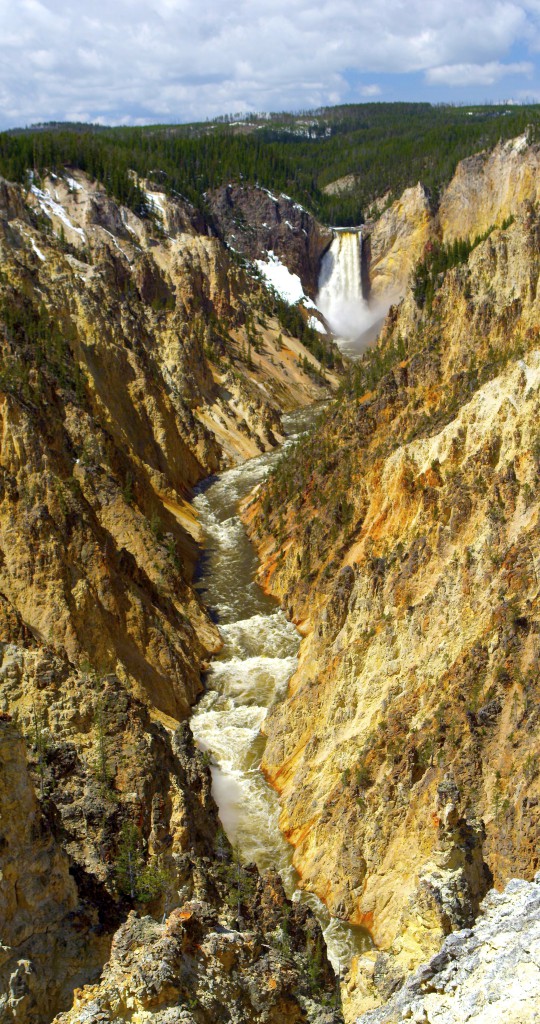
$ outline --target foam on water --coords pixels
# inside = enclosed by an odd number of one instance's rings
[[[238,503],[266,474],[279,453],[275,452],[253,460],[203,484],[195,500],[206,537],[206,549],[197,586],[217,620],[224,643],[221,653],[212,663],[206,677],[206,691],[195,710],[190,724],[198,745],[212,756],[213,793],[219,808],[221,821],[231,842],[238,845],[243,861],[254,861],[261,870],[277,867],[289,896],[306,902],[316,913],[324,929],[329,955],[336,969],[343,967],[353,954],[366,947],[366,933],[331,919],[324,905],[314,895],[299,892],[297,875],[292,863],[292,851],[279,830],[279,801],[276,793],[268,786],[260,770],[265,741],[260,731],[270,707],[282,696],[296,667],[300,638],[273,598],[264,594],[254,581],[258,561],[236,512]],[[304,429],[306,414],[295,417],[299,430]],[[296,437],[293,429],[287,445]]]
[[[258,656],[286,658],[290,657],[295,658],[298,650],[298,635],[295,628],[286,618],[282,610],[278,608],[270,615],[256,614],[247,619],[224,625],[221,630],[225,645],[222,652],[222,657],[237,655],[241,657]]]

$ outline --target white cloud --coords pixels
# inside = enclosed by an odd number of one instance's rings
[[[460,64],[446,65],[429,69],[427,73],[427,80],[433,84],[441,83],[453,86],[492,85],[510,75],[531,75],[534,69],[530,62],[522,62],[505,64],[500,62],[492,61],[484,64]]]
[[[229,0],[226,5],[211,0],[94,0],[84,9],[74,0],[0,0],[3,57],[0,69],[0,93],[5,99],[2,113],[3,125],[66,117],[68,111],[84,110],[95,120],[114,121],[182,120],[235,110],[294,109],[379,95],[372,80],[382,74],[426,73],[429,86],[491,85],[508,73],[523,74],[529,52],[540,49],[540,0],[429,0],[380,0],[377,5],[360,0],[280,0]]]
[[[376,84],[368,84],[360,87],[359,92],[361,96],[366,97],[372,97],[379,96],[382,90],[380,86]]]

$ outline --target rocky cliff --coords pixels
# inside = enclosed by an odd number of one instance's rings
[[[61,1021],[132,1019],[166,1021],[180,1019],[197,1024],[233,1019],[239,1022],[338,1024],[342,1020],[333,972],[327,960],[320,928],[310,912],[288,902],[277,875],[259,876],[255,866],[245,869],[235,858],[220,828],[210,790],[210,773],[185,724],[174,734],[150,723],[144,706],[129,705],[117,686],[112,709],[105,697],[101,712],[104,725],[92,754],[88,736],[70,743],[55,737],[42,742],[38,717],[31,764],[38,781],[39,802],[26,763],[26,745],[12,723],[0,722],[0,819],[2,831],[0,898],[3,926],[0,966],[0,1009],[2,1021],[46,1022],[73,1005]],[[101,776],[100,744],[104,741],[109,778]],[[113,765],[120,766],[113,781]]]
[[[302,343],[307,312],[284,318],[282,304],[252,275],[246,259],[273,250],[313,294],[320,255],[331,237],[288,198],[234,185],[209,196],[211,223],[184,201],[146,187],[149,215],[138,217],[81,174],[63,174],[21,188],[0,182],[0,894],[6,926],[0,956],[1,1024],[113,1020],[211,1022],[338,1022],[334,981],[314,918],[286,900],[278,879],[241,866],[219,828],[206,760],[195,748],[185,719],[201,687],[201,671],[221,642],[192,585],[200,529],[189,500],[197,480],[280,442],[281,412],[326,396],[337,380]],[[536,745],[539,647],[538,578],[540,352],[538,348],[540,223],[535,204],[537,150],[520,141],[463,163],[437,209],[421,187],[411,190],[370,228],[372,291],[407,293],[390,312],[378,346],[362,360],[313,434],[291,450],[245,512],[263,561],[261,581],[280,597],[305,638],[287,699],[270,715],[264,769],[283,799],[282,827],[293,845],[302,884],[318,893],[334,914],[367,927],[380,949],[354,964],[347,978],[350,1015],[385,1002],[453,929],[471,929],[486,891],[517,874],[531,879],[537,869],[539,773]],[[410,271],[438,245],[465,237],[451,268],[432,273],[429,295]]]
[[[282,260],[292,273],[299,276],[307,293],[313,297],[317,294],[320,259],[332,240],[332,231],[322,226],[300,205],[284,194],[274,195],[266,189],[245,185],[229,184],[209,194],[208,200],[215,224],[221,236],[230,245],[252,259],[265,259],[269,250]]]
[[[537,869],[539,780],[535,739],[539,642],[537,559],[539,500],[537,417],[540,399],[538,216],[533,204],[514,202],[503,188],[503,200],[491,200],[487,218],[515,211],[515,220],[463,254],[459,265],[438,276],[433,300],[425,303],[412,282],[402,303],[391,310],[378,346],[361,361],[341,401],[330,408],[318,429],[287,457],[244,512],[262,557],[261,582],[280,597],[304,636],[299,665],[286,698],[268,718],[264,771],[282,796],[282,829],[295,848],[295,861],[304,886],[317,892],[336,915],[367,926],[381,951],[379,1001],[454,928],[470,927],[485,891],[515,875],[532,878]],[[537,152],[508,146],[508,161],[536,162]],[[361,1008],[365,990],[352,978],[351,996]],[[503,150],[480,163],[503,166]]]
[[[3,185],[1,309],[2,322],[1,417],[2,510],[0,514],[1,590],[6,619],[17,614],[35,639],[65,653],[73,664],[86,659],[99,671],[119,671],[162,712],[177,719],[185,716],[199,688],[199,666],[219,641],[189,585],[199,530],[187,499],[196,481],[226,464],[275,445],[280,435],[280,411],[324,394],[322,380],[297,366],[305,356],[307,368],[318,365],[297,339],[284,340],[267,293],[232,262],[220,242],[196,231],[183,204],[159,199],[160,217],[148,223],[121,209],[88,182],[58,179],[23,196],[19,189]]]
[[[109,960],[99,984],[76,992],[72,1011],[56,1018],[57,1024],[75,1024],[82,1021],[146,1021],[158,1024],[218,1024],[230,1020],[243,1024],[339,1024],[342,1015],[332,1007],[335,1000],[335,982],[321,949],[322,939],[313,916],[294,907],[289,914],[279,878],[270,875],[256,881],[247,875],[253,891],[240,927],[224,921],[211,903],[200,899],[187,901],[161,922],[147,916],[141,918],[132,913],[115,936]]]
[[[394,301],[405,294],[408,282],[415,266],[422,257],[427,243],[436,241],[448,243],[460,238],[473,239],[517,213],[525,201],[537,203],[540,162],[540,151],[537,145],[529,145],[525,135],[464,160],[459,164],[454,176],[439,198],[431,196],[421,184],[407,190],[379,216],[366,224],[365,231],[370,293],[373,299]]]
[[[100,925],[98,909],[79,896],[75,882],[69,872],[69,858],[54,837],[50,825],[40,807],[26,761],[26,747],[19,733],[4,717],[0,722],[0,814],[1,848],[0,913],[2,924],[2,946],[0,954],[0,1017],[1,1021],[51,1019],[60,1003],[70,1003],[72,986],[91,976],[98,977],[109,944]]]
[[[369,289],[370,296],[374,301],[396,300],[401,297],[414,268],[424,251],[426,244],[435,234],[434,219],[428,196],[420,182],[415,188],[407,189],[398,201],[394,202],[374,223],[369,223],[364,230]]]

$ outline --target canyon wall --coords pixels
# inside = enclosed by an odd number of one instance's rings
[[[162,215],[156,223],[138,220],[82,178],[77,182],[58,179],[24,197],[19,189],[3,184],[1,211],[3,349],[0,405],[3,484],[0,509],[0,587],[5,619],[18,615],[34,639],[64,653],[72,664],[87,659],[98,671],[114,671],[130,681],[136,693],[176,720],[185,717],[199,688],[199,666],[220,641],[189,585],[200,533],[188,500],[193,484],[218,468],[276,445],[281,431],[280,412],[324,395],[324,383],[297,365],[305,357],[308,367],[319,365],[296,338],[284,340],[267,295],[229,257],[220,241],[195,232],[184,205],[159,199]],[[61,236],[44,230],[50,224]]]
[[[207,761],[195,748],[186,719],[201,688],[201,673],[221,641],[192,583],[201,531],[189,499],[200,479],[280,443],[282,412],[328,397],[338,382],[331,343],[310,349],[301,311],[294,333],[284,327],[281,303],[252,275],[248,261],[273,251],[314,295],[320,258],[332,236],[288,197],[232,184],[208,196],[209,217],[147,185],[147,215],[135,215],[78,172],[18,186],[0,181],[0,894],[6,928],[0,955],[0,1021],[27,1024],[103,1019],[209,1024],[234,1011],[239,1022],[338,1024],[335,985],[318,926],[308,911],[287,901],[278,878],[240,865],[220,829]],[[282,795],[282,828],[292,844],[303,885],[318,893],[334,914],[369,928],[379,948],[354,963],[347,979],[350,1013],[377,1010],[452,929],[471,928],[487,890],[516,874],[532,879],[537,867],[539,765],[536,747],[539,648],[538,577],[540,354],[538,346],[540,224],[536,208],[537,150],[520,140],[464,162],[437,206],[419,185],[370,225],[371,295],[405,295],[391,310],[378,346],[361,360],[313,436],[301,439],[245,511],[262,559],[261,581],[281,599],[305,638],[287,699],[270,715],[264,771]],[[415,264],[439,242],[488,235],[436,279],[429,298],[410,279]]]
[[[147,1009],[171,998],[170,971],[178,974],[174,1000],[200,1005],[194,1020],[215,1019],[201,961],[197,992],[184,982],[192,969],[191,950],[208,934],[218,974],[224,961],[223,999],[243,1003],[240,1020],[290,1020],[341,1019],[332,1010],[335,986],[316,921],[291,907],[275,879],[262,879],[238,865],[219,825],[207,764],[194,746],[185,718],[202,687],[201,672],[222,641],[193,587],[193,575],[201,533],[190,498],[199,479],[277,445],[282,435],[281,414],[326,396],[336,380],[280,321],[276,300],[188,203],[148,190],[149,216],[139,216],[114,202],[95,182],[65,173],[23,188],[0,181],[0,844],[0,902],[4,908],[0,973],[0,1018],[4,1024],[43,1024],[72,1005],[74,991],[99,979],[104,962],[135,940],[141,958],[176,942],[164,994],[148,996]],[[188,904],[190,908],[165,926],[140,924],[136,914],[110,944],[132,909],[162,919]],[[257,972],[267,980],[254,1011],[252,990]],[[308,971],[310,953],[316,955],[317,969]]]
[[[454,192],[471,178],[470,214],[465,224],[471,236],[482,234],[486,220],[515,216],[462,256],[457,266],[439,275],[433,300],[425,301],[411,282],[401,304],[391,309],[378,345],[360,361],[340,402],[332,406],[313,435],[303,440],[243,510],[262,560],[260,582],[278,596],[304,636],[299,664],[286,697],[269,715],[263,768],[282,800],[281,827],[295,849],[294,860],[305,887],[318,893],[334,914],[368,927],[380,951],[348,978],[352,1011],[382,1003],[413,967],[435,951],[447,932],[471,926],[486,891],[516,875],[531,879],[538,867],[539,766],[536,745],[539,649],[538,572],[540,352],[538,348],[540,223],[534,202],[513,196],[508,181],[524,182],[539,156],[519,143],[461,165],[439,207],[449,239]],[[476,178],[481,166],[485,188],[496,173],[501,192],[484,196]],[[425,206],[421,201],[417,231],[424,238]]]
[[[436,240],[448,243],[460,238],[474,239],[518,212],[524,201],[537,202],[540,165],[540,153],[537,146],[528,145],[526,135],[464,160],[458,165],[455,175],[439,197],[431,196],[421,183],[408,189],[373,222],[368,221],[365,230],[369,255],[369,275],[370,293],[373,300],[397,300],[404,296],[410,276],[419,260],[423,257],[426,245]]]
[[[421,967],[402,989],[381,1008],[369,1011],[357,1018],[357,1024],[396,1024],[404,1020],[461,1024],[465,1020],[475,1024],[493,1024],[504,1021],[508,1024],[534,1024],[538,1016],[538,995],[540,984],[540,972],[538,961],[540,953],[539,892],[540,876],[536,875],[534,883],[513,879],[502,893],[490,892],[483,902],[480,917],[472,929],[465,929],[448,937],[437,955]]]
[[[307,293],[313,298],[317,295],[320,259],[332,240],[332,231],[320,224],[301,205],[282,193],[274,194],[265,189],[236,183],[220,187],[209,194],[208,200],[214,223],[221,237],[231,246],[253,260],[263,258],[271,251],[284,262],[290,271],[299,276]]]

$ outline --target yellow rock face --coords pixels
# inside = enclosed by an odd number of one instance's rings
[[[497,146],[492,152],[480,153],[461,162],[448,186],[444,191],[437,209],[433,208],[422,185],[407,189],[373,224],[369,223],[365,229],[372,301],[397,301],[405,295],[411,273],[424,254],[427,244],[436,240],[449,244],[456,239],[473,239],[517,213],[525,201],[536,203],[539,197],[540,152],[537,147],[529,146],[525,136]]]
[[[444,241],[452,241],[456,238],[471,238],[484,232],[493,225],[518,212],[524,201],[536,203],[540,194],[539,178],[540,156],[537,147],[529,147],[525,136],[500,145],[492,152],[477,155],[463,161],[459,164],[454,177],[442,197],[437,219]]]
[[[3,273],[0,293],[0,319],[6,324],[0,354],[0,462],[8,484],[0,495],[0,580],[6,623],[14,614],[35,637],[75,663],[86,661],[101,672],[115,672],[131,684],[132,691],[174,721],[185,718],[200,688],[200,665],[221,643],[190,585],[201,532],[188,501],[192,486],[204,476],[275,445],[281,434],[280,413],[319,397],[327,390],[297,365],[300,359],[316,362],[295,339],[282,339],[277,322],[268,314],[260,333],[249,326],[264,299],[261,288],[248,281],[217,239],[198,233],[188,206],[159,196],[160,224],[138,220],[79,174],[77,181],[54,178],[24,196],[18,188],[2,184],[0,239]],[[60,237],[39,229],[45,220]]]
[[[418,184],[415,188],[407,189],[398,201],[394,202],[375,223],[368,236],[369,254],[369,271],[371,295],[374,301],[386,299],[390,301],[398,299],[404,292],[412,270],[423,254],[426,244],[433,235],[433,218],[430,210],[428,198],[422,185]]]
[[[411,293],[391,312],[379,344],[380,380],[329,413],[325,424],[245,512],[262,557],[261,582],[281,597],[305,636],[286,700],[268,717],[264,772],[282,796],[281,828],[295,848],[294,860],[305,888],[316,891],[333,913],[368,927],[378,947],[391,955],[392,971],[407,972],[437,948],[442,935],[471,921],[492,874],[498,886],[514,875],[531,878],[537,868],[539,763],[535,740],[538,669],[540,665],[538,583],[540,352],[538,348],[539,223],[531,206],[525,204],[508,230],[496,230],[441,282],[430,309],[419,309]],[[370,958],[348,981],[358,1011],[384,999],[383,969],[377,968],[380,986],[370,980]]]

